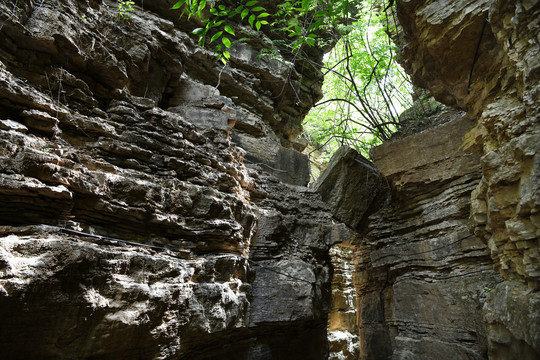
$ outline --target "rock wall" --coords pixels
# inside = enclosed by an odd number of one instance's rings
[[[388,205],[368,218],[353,219],[358,234],[352,240],[356,305],[347,311],[357,313],[359,359],[536,359],[540,354],[540,299],[538,283],[540,232],[538,221],[540,193],[539,188],[540,113],[537,105],[540,99],[540,26],[540,1],[396,1],[400,30],[394,37],[401,48],[403,64],[417,85],[428,89],[437,100],[455,108],[451,121],[414,135],[402,137],[372,150],[372,159],[379,173],[390,185],[392,197]],[[357,207],[374,192],[358,175],[353,175],[336,189],[323,189],[321,193],[335,213],[360,215],[365,211]],[[336,264],[348,261],[350,253],[335,250]],[[341,332],[355,327],[342,323],[332,330]],[[342,349],[349,348],[354,338],[350,341],[333,342]],[[357,183],[355,191],[344,192],[347,182]],[[338,174],[354,174],[350,164]],[[338,288],[351,280],[343,276]],[[336,358],[347,358],[343,349]],[[337,291],[335,297],[343,297],[344,292]]]
[[[538,218],[540,199],[540,161],[538,155],[540,148],[540,113],[537,105],[540,99],[540,25],[540,1],[510,1],[486,0],[453,2],[439,1],[398,1],[398,15],[403,28],[405,66],[411,71],[416,82],[428,88],[438,100],[465,110],[470,118],[475,120],[475,126],[464,139],[463,147],[481,154],[482,178],[471,195],[471,216],[474,223],[475,235],[486,243],[495,266],[505,280],[490,293],[483,310],[488,329],[489,355],[492,359],[515,358],[536,358],[540,352],[540,319],[535,309],[540,303],[538,279],[540,266],[539,249],[540,225]]]
[[[285,65],[281,62],[258,57],[263,41],[257,38],[233,49],[231,62],[225,67],[217,64],[211,53],[196,47],[189,33],[198,24],[178,19],[178,12],[168,10],[174,1],[139,2],[128,19],[120,18],[115,1],[19,1],[0,2],[0,318],[0,346],[3,359],[53,358],[140,359],[322,359],[329,353],[326,337],[327,314],[331,306],[329,246],[349,236],[344,226],[332,225],[330,215],[316,193],[301,186],[308,182],[307,158],[297,151],[304,145],[296,140],[303,115],[320,95],[320,72],[309,64]],[[321,54],[313,53],[313,61],[319,61]]]
[[[539,356],[540,332],[538,272],[540,267],[538,258],[540,230],[538,222],[540,191],[538,151],[540,147],[540,114],[537,105],[540,99],[540,46],[539,29],[540,1],[414,1],[402,0],[396,2],[401,31],[394,36],[401,48],[403,64],[417,85],[428,89],[437,100],[464,111],[458,118],[429,130],[388,143],[373,150],[372,158],[380,174],[387,179],[392,189],[391,204],[370,217],[366,235],[354,239],[355,281],[361,359],[533,359]]]
[[[169,9],[174,1],[139,1],[127,20],[120,17],[115,1],[8,1],[0,2],[0,344],[2,358],[321,359],[331,354],[332,359],[486,359],[536,359],[540,351],[539,284],[539,151],[540,2],[533,0],[396,1],[401,32],[395,36],[402,50],[404,64],[418,86],[426,87],[437,100],[466,112],[454,120],[427,131],[385,144],[372,153],[377,168],[344,150],[337,174],[322,176],[316,192],[303,187],[309,180],[307,156],[302,155],[301,119],[320,95],[320,51],[311,52],[313,63],[290,64],[258,56],[268,33],[234,47],[228,66],[218,65],[210,52],[196,47],[189,33],[199,24],[181,20]]]
[[[460,151],[461,137],[473,126],[463,113],[460,118],[437,127],[375,148],[372,154],[374,163],[392,186],[393,198],[390,205],[372,216],[366,237],[358,239],[355,251],[355,285],[357,293],[358,324],[360,332],[361,358],[386,359],[428,359],[435,355],[439,359],[484,359],[487,351],[486,331],[480,310],[487,295],[502,280],[493,268],[486,245],[470,232],[470,196],[480,180],[481,172],[478,155]]]

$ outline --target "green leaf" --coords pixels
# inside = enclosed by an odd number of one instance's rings
[[[196,35],[198,35],[202,33],[203,31],[204,33],[205,28],[197,28],[193,30],[192,33]]]
[[[266,9],[263,7],[257,6],[259,7],[255,7],[251,9],[254,13],[255,12],[263,11]]]
[[[261,20],[260,23],[263,25],[268,25],[269,23],[269,22],[265,20]]]
[[[235,36],[235,33],[231,26],[227,25],[225,25],[224,30],[228,33],[234,36]]]
[[[231,42],[227,37],[223,37],[222,39],[222,43],[228,48],[232,47],[231,46]]]
[[[309,2],[311,1],[307,0],[302,0],[302,8],[304,11],[308,11],[309,9]]]
[[[227,16],[230,18],[231,18],[236,15],[240,13],[241,13],[241,12],[243,8],[243,6],[239,6],[234,10],[229,12]]]
[[[171,9],[177,9],[179,8],[184,4],[186,0],[183,0],[179,1],[173,5]]]
[[[225,10],[226,8],[226,6],[224,5],[220,5],[217,7],[221,10]]]
[[[200,1],[198,9],[197,12],[199,16],[200,16],[200,15],[202,11],[206,6],[206,0],[201,0],[201,3]]]
[[[253,5],[257,4],[258,1],[254,0],[252,1],[250,1],[245,4],[245,6],[250,7],[255,6]]]
[[[252,15],[250,16],[248,21],[252,28],[253,26],[254,28],[254,22],[256,18],[256,16],[254,15]]]
[[[248,9],[244,9],[241,14],[242,21],[249,13],[249,10]]]
[[[219,38],[223,33],[223,31],[220,31],[218,32],[212,36],[211,41],[210,39],[210,43],[211,43]]]
[[[306,29],[307,32],[309,32],[317,29],[323,24],[324,20],[323,18],[322,18],[318,20]]]
[[[270,14],[265,12],[263,13],[261,13],[257,15],[258,18],[262,18],[270,16]]]
[[[257,26],[255,26],[257,31],[259,31],[261,27],[261,22],[259,21],[257,21],[255,25]]]
[[[306,38],[306,42],[311,46],[314,46],[315,44],[315,40],[312,38]]]
[[[225,50],[225,52],[224,50],[222,54],[226,59],[230,59],[231,56],[229,51]]]

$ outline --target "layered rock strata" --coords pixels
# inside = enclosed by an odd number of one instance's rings
[[[326,336],[327,314],[331,305],[329,246],[349,236],[344,226],[332,225],[331,216],[317,194],[301,186],[309,178],[299,170],[307,167],[307,158],[296,151],[304,146],[295,140],[303,114],[320,94],[320,79],[315,67],[301,74],[292,66],[258,57],[261,42],[256,39],[233,50],[232,61],[224,68],[216,63],[212,54],[196,46],[188,34],[197,24],[178,20],[178,12],[168,10],[174,1],[140,2],[126,19],[119,15],[116,1],[9,1],[0,3],[0,259],[0,345],[3,359],[33,358],[280,359],[320,359],[328,355]],[[245,165],[244,158],[260,165]]]
[[[355,290],[354,277],[355,252],[357,240],[366,229],[366,222],[369,216],[384,207],[389,199],[389,190],[386,183],[379,175],[373,164],[354,150],[345,146],[335,152],[327,166],[312,186],[321,196],[322,200],[326,202],[332,212],[334,220],[347,226],[350,236],[348,240],[335,245],[329,250],[335,275],[332,280],[332,293],[333,305],[329,315],[328,323],[330,352],[330,359],[340,360],[357,359],[360,354],[360,343],[357,318],[357,294]]]
[[[391,142],[374,149],[372,156],[376,166],[392,187],[392,199],[388,206],[371,216],[366,236],[358,235],[354,241],[354,282],[357,300],[356,307],[360,344],[360,358],[380,359],[399,358],[429,359],[435,356],[441,359],[484,359],[487,351],[486,328],[479,310],[485,301],[488,293],[502,280],[492,268],[492,262],[486,246],[471,233],[469,218],[471,193],[480,181],[481,173],[478,156],[460,151],[461,138],[473,125],[462,114],[460,118],[421,133]]]
[[[463,147],[481,154],[482,178],[471,195],[471,216],[475,226],[475,235],[486,243],[496,268],[507,282],[496,287],[490,294],[484,308],[485,321],[488,325],[489,357],[495,359],[504,359],[510,354],[516,358],[535,358],[540,352],[540,321],[537,311],[528,310],[536,308],[540,301],[538,277],[540,273],[539,247],[540,227],[538,216],[540,208],[539,154],[540,146],[540,113],[537,105],[540,100],[540,1],[510,1],[494,0],[449,2],[435,1],[397,1],[397,14],[403,27],[401,35],[405,66],[411,72],[416,83],[429,89],[438,101],[464,109],[477,124],[466,136]]]

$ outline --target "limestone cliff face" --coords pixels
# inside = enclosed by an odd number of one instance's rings
[[[481,1],[397,0],[397,14],[401,27],[394,37],[401,48],[403,64],[417,85],[428,89],[437,100],[463,112],[453,114],[454,120],[425,131],[387,143],[372,151],[373,164],[392,190],[388,205],[366,219],[347,217],[358,233],[352,241],[356,306],[347,309],[347,313],[357,313],[357,322],[353,325],[336,321],[329,327],[335,332],[352,332],[358,327],[359,357],[364,359],[536,359],[540,354],[540,295],[538,286],[540,239],[538,216],[540,208],[540,113],[537,106],[540,100],[540,1]],[[356,213],[359,217],[366,210],[358,205],[374,193],[372,185],[353,174],[330,189],[320,187],[322,197],[335,212],[346,216]],[[349,252],[335,250],[336,264],[348,261]],[[346,177],[356,171],[342,161],[339,165],[348,169],[339,173]],[[356,190],[346,192],[347,184],[356,181]],[[352,336],[349,342],[341,342],[342,349],[351,348]],[[335,299],[343,298],[345,293],[335,290]],[[342,275],[340,286],[351,280]],[[341,350],[341,358],[354,358]],[[331,313],[330,319],[340,317]]]
[[[331,302],[329,246],[348,235],[342,226],[334,226],[319,196],[301,185],[307,184],[307,158],[297,151],[303,146],[296,140],[303,114],[320,94],[319,71],[304,64],[302,75],[292,66],[257,57],[262,43],[257,39],[235,49],[228,67],[218,66],[210,53],[196,47],[188,34],[197,24],[178,21],[178,12],[168,10],[173,1],[139,2],[127,21],[120,19],[114,1],[21,1],[0,2],[0,319],[0,344],[2,359],[54,358],[151,359],[319,359],[327,356],[326,325]]]
[[[506,281],[495,288],[489,295],[483,310],[488,327],[489,353],[491,358],[534,357],[540,353],[540,318],[537,310],[540,299],[538,294],[540,270],[539,250],[540,226],[538,215],[540,208],[540,160],[538,156],[540,148],[540,113],[538,105],[540,98],[540,1],[489,1],[437,1],[398,1],[398,15],[404,30],[404,52],[408,69],[412,72],[416,81],[429,89],[439,100],[462,108],[475,123],[475,128],[468,133],[464,140],[463,148],[477,151],[481,154],[482,179],[471,194],[471,216],[474,226],[475,235],[487,245],[495,267]]]
[[[540,298],[538,290],[540,225],[537,219],[540,207],[539,159],[537,154],[540,149],[539,83],[540,73],[540,3],[536,1],[403,1],[397,1],[397,15],[402,27],[396,38],[402,48],[404,65],[417,85],[427,88],[439,101],[465,111],[460,119],[382,146],[373,151],[374,164],[392,187],[392,204],[371,216],[367,236],[356,239],[355,280],[361,358],[386,359],[430,359],[502,359],[537,358],[540,353]]]
[[[403,358],[429,359],[435,354],[438,359],[484,359],[487,351],[486,330],[480,309],[484,303],[487,295],[501,279],[493,267],[486,245],[470,232],[470,196],[480,180],[481,172],[478,155],[460,151],[461,138],[473,125],[462,114],[461,118],[418,134],[380,146],[373,151],[374,164],[393,186],[393,198],[390,205],[371,217],[367,236],[358,242],[356,249],[356,267],[355,282],[358,300],[358,322],[360,330],[362,358]]]

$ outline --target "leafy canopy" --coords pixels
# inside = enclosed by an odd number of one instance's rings
[[[188,18],[197,17],[203,25],[192,32],[198,36],[199,46],[212,45],[220,61],[226,64],[231,56],[229,51],[235,42],[247,41],[248,37],[262,30],[272,35],[272,49],[266,51],[272,54],[279,54],[279,49],[286,48],[297,59],[310,59],[302,54],[307,46],[334,47],[326,57],[324,63],[325,79],[323,90],[325,96],[308,115],[304,123],[305,130],[314,141],[332,152],[342,145],[347,144],[367,156],[370,147],[389,138],[399,127],[399,113],[410,105],[411,83],[396,62],[396,49],[388,34],[396,29],[389,26],[395,22],[393,9],[390,5],[382,11],[382,0],[283,0],[267,5],[268,9],[256,0],[245,1],[219,0],[212,1],[200,0],[179,0],[172,6]],[[251,30],[251,34],[236,25],[241,22]]]
[[[305,131],[331,154],[342,145],[348,145],[369,158],[369,148],[388,139],[400,127],[399,114],[405,109],[411,106],[412,100],[410,95],[412,87],[408,77],[396,61],[396,47],[387,34],[395,29],[389,28],[392,12],[386,13],[376,9],[377,2],[373,0],[366,0],[350,23],[340,25],[339,29],[344,35],[325,59],[324,69],[326,73],[323,88],[324,97],[307,116],[304,125]]]
[[[198,46],[215,43],[214,51],[219,54],[219,59],[225,64],[230,57],[229,48],[237,41],[245,41],[249,38],[235,38],[239,35],[234,31],[234,24],[243,22],[256,32],[267,26],[273,31],[284,32],[289,40],[286,45],[294,51],[300,49],[302,45],[315,46],[321,39],[318,34],[319,30],[333,26],[346,16],[356,1],[342,0],[286,0],[276,1],[271,10],[264,7],[259,0],[239,1],[217,0],[179,0],[171,8],[181,10],[180,16],[185,16],[189,19],[194,16],[198,18],[204,26],[194,30],[193,33],[198,36]]]

